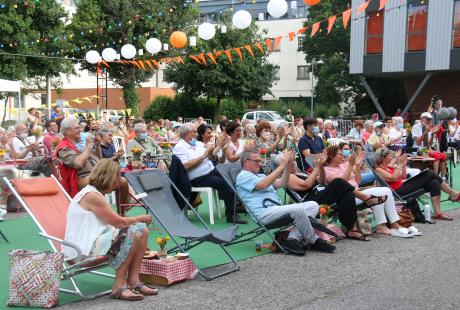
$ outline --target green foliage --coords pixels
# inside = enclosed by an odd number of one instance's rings
[[[297,100],[286,100],[288,101],[282,100],[278,101],[268,101],[263,107],[264,110],[271,110],[280,112],[284,116],[289,108],[294,116],[295,117],[299,117],[303,118],[310,115],[310,103],[304,100],[303,101]]]
[[[212,119],[214,115],[216,104],[215,100],[208,100],[205,98],[201,98],[195,99],[184,94],[177,94],[174,98],[163,96],[157,97],[144,112],[144,118],[147,120],[156,120],[161,118],[165,118],[173,120],[179,116],[188,117],[196,117],[201,116]]]
[[[131,109],[131,114],[134,115],[138,115],[139,111],[139,107],[138,102],[139,104],[139,98],[137,94],[136,87],[135,83],[131,82],[133,83],[126,83],[124,87],[124,92],[123,92],[125,104],[128,109]]]
[[[236,118],[241,118],[245,112],[245,111],[247,107],[246,103],[244,101],[240,101],[228,98],[226,98],[221,101],[220,108],[218,112],[219,115],[223,115],[227,116],[228,119],[232,120]]]
[[[17,121],[15,120],[6,120],[2,122],[1,126],[6,129],[8,129],[8,127],[16,125]]]
[[[319,104],[314,107],[314,117],[331,118],[329,117],[337,116],[339,113],[339,107],[340,106],[336,105]]]
[[[111,47],[119,51],[124,44],[130,43],[140,49],[145,47],[145,43],[149,38],[154,37],[165,43],[169,43],[170,34],[177,29],[188,33],[192,27],[198,12],[183,0],[171,0],[167,1],[149,0],[140,1],[122,0],[112,0],[108,1],[98,0],[80,0],[76,11],[69,29],[74,33],[73,40],[80,46],[91,46],[100,52],[106,47]],[[151,72],[141,70],[133,66],[111,63],[108,72],[113,81],[127,91],[134,85],[138,86],[139,84],[148,80],[152,76]],[[96,72],[96,66],[83,62],[83,68]],[[74,54],[83,59],[88,49],[81,49]],[[144,55],[135,58],[138,60],[150,59],[151,55],[144,50]],[[157,53],[155,57],[171,56],[172,51]],[[127,105],[138,104],[131,100]],[[133,97],[125,95],[125,99]],[[137,107],[133,109],[138,111]]]
[[[62,6],[54,0],[29,1],[21,2],[11,0],[2,2],[7,6],[0,10],[0,42],[5,45],[0,51],[8,53],[21,54],[44,55],[53,56],[62,51],[66,51],[74,48],[73,44],[68,40],[64,22],[67,18],[67,14]],[[73,63],[65,60],[12,56],[4,54],[0,56],[0,78],[17,80],[38,79],[37,81],[46,76],[57,77],[61,73],[71,73],[73,70]]]
[[[224,53],[216,58],[217,64],[213,64],[211,60],[207,57],[208,65],[200,65],[191,59],[186,59],[185,64],[171,64],[165,71],[165,80],[174,84],[174,89],[194,97],[203,96],[207,98],[216,98],[218,107],[222,98],[230,98],[240,101],[258,101],[264,94],[268,93],[273,81],[272,66],[266,59],[267,51],[263,54],[254,47],[254,59],[245,48],[241,49],[243,61],[240,60],[238,54],[232,49],[233,65]],[[260,39],[255,23],[246,30],[238,30],[231,26],[230,19],[227,15],[223,20],[227,26],[227,32],[223,34],[217,30],[214,39],[207,41],[199,40],[196,48],[190,47],[185,50],[187,54],[198,54],[202,51],[223,51],[234,47],[238,47]]]

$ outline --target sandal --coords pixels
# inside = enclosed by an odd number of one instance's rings
[[[362,241],[370,241],[370,239],[366,236],[360,233],[361,234],[358,238],[358,236],[352,236],[348,235],[351,233],[349,232],[358,233],[360,232],[356,230],[351,230],[349,231],[348,231],[346,236],[347,236],[348,239]]]
[[[368,208],[370,208],[377,205],[383,204],[387,199],[387,195],[381,196],[377,196],[371,195],[371,197],[364,201],[363,204]],[[376,204],[369,201],[373,199],[377,199],[377,200]]]
[[[139,301],[143,299],[143,295],[141,294],[137,294],[133,296],[125,296],[124,297],[123,292],[128,291],[132,291],[130,292],[137,293],[130,290],[126,284],[125,285],[121,287],[114,293],[110,294],[110,298],[119,300],[134,301]]]
[[[434,219],[441,220],[453,221],[453,218],[441,212],[433,216]]]
[[[145,296],[153,296],[158,294],[158,289],[154,287],[147,285],[141,282],[137,282],[139,283],[134,287],[132,289],[133,292],[141,294]],[[150,292],[143,291],[142,288],[143,288],[145,287],[151,290]]]

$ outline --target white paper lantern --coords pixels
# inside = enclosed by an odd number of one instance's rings
[[[167,51],[168,49],[169,51],[169,45],[165,43],[164,45],[163,43],[163,50]]]
[[[95,64],[99,62],[101,59],[101,57],[98,52],[94,50],[91,50],[87,52],[85,58],[87,62],[91,64]]]
[[[249,27],[251,23],[252,19],[250,13],[244,10],[239,10],[233,15],[232,22],[234,26],[235,27],[239,29],[245,29]]]
[[[288,9],[288,5],[286,1],[284,0],[270,0],[267,6],[267,10],[270,15],[275,18],[279,18],[286,14]]]
[[[117,52],[112,48],[105,48],[102,52],[102,58],[106,61],[111,62],[115,60],[116,60],[117,56]]]
[[[121,51],[121,55],[126,59],[131,59],[135,57],[136,55],[136,49],[133,45],[129,44],[126,44],[122,46]]]
[[[156,38],[152,38],[146,41],[146,48],[149,53],[154,54],[158,53],[162,49],[162,45],[161,41]]]
[[[216,32],[215,27],[215,25],[208,23],[204,22],[206,23],[202,23],[198,28],[198,35],[201,39],[205,40],[209,40],[213,38],[214,37]]]
[[[142,56],[144,52],[143,49],[139,49],[138,51],[138,55],[141,56]]]
[[[226,33],[227,32],[227,28],[226,25],[222,25],[221,28],[221,33]]]
[[[197,40],[196,36],[190,36],[189,39],[189,46],[195,47],[197,43]]]
[[[258,16],[258,20],[260,21],[262,21],[266,18],[264,18],[264,13],[259,13]]]

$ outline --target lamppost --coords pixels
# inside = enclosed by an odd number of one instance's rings
[[[314,59],[312,59],[311,64],[312,71],[311,82],[311,96],[310,111],[310,115],[313,119],[314,101],[314,94],[315,96],[314,89],[314,80],[315,74],[314,76],[315,69],[315,65],[318,64],[323,64],[325,63],[321,60],[317,61]]]

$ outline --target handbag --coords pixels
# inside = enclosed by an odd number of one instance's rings
[[[60,252],[56,253],[48,251],[37,251],[23,250],[19,249],[9,253],[9,263],[10,273],[9,292],[7,306],[20,306],[49,308],[58,305],[58,300],[59,288],[64,259],[64,254]]]
[[[402,208],[402,209],[397,211],[399,218],[398,224],[403,227],[407,228],[411,227],[414,221],[414,218],[410,209],[406,208]]]

